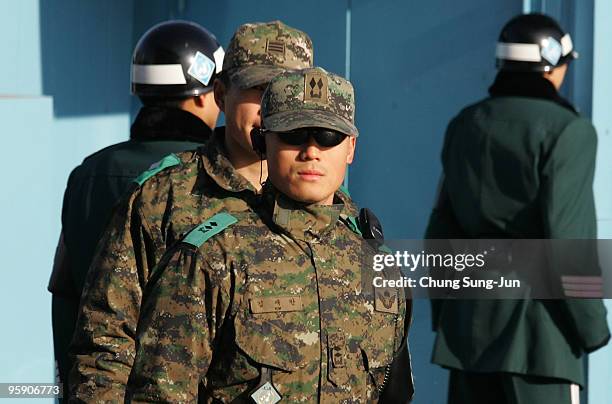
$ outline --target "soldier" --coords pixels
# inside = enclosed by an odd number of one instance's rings
[[[214,100],[213,83],[222,66],[223,50],[213,34],[197,24],[184,21],[169,21],[157,25],[144,34],[134,50],[132,69],[132,93],[138,96],[143,104],[132,126],[129,140],[106,148],[88,157],[71,173],[65,193],[62,214],[62,230],[49,290],[52,294],[54,347],[60,379],[67,388],[67,376],[72,364],[68,357],[68,348],[75,326],[79,302],[86,274],[93,257],[95,248],[111,215],[111,210],[136,176],[168,153],[194,149],[209,139],[220,111]]]
[[[89,272],[71,352],[77,356],[71,375],[71,394],[80,401],[122,401],[134,358],[134,340],[143,289],[147,283],[150,272],[166,249],[193,227],[222,209],[232,212],[247,211],[260,186],[260,167],[266,168],[250,145],[250,131],[260,126],[259,104],[263,88],[276,74],[284,70],[311,67],[313,58],[312,42],[305,33],[277,21],[268,23],[246,24],[238,28],[231,41],[224,61],[222,77],[215,82],[215,98],[226,118],[226,127],[216,129],[207,145],[192,152],[169,155],[138,178],[133,188],[117,208]]]
[[[595,130],[559,93],[569,62],[576,58],[571,39],[552,18],[539,14],[529,14],[513,18],[503,27],[497,47],[497,63],[500,70],[490,90],[490,97],[463,110],[448,126],[442,153],[444,177],[438,202],[431,215],[426,238],[468,238],[595,239],[597,235],[592,185],[594,173],[597,137]],[[432,362],[451,369],[448,403],[579,403],[579,386],[584,386],[583,356],[605,345],[610,338],[605,308],[601,300],[526,300],[447,300],[433,303],[434,327],[437,333]],[[583,257],[576,279],[588,279],[601,287],[601,273],[595,253]],[[551,256],[550,266],[537,269],[555,271],[563,277],[564,267],[558,256]]]
[[[402,289],[375,289],[370,281],[366,281],[375,249],[363,239],[347,206],[336,192],[343,180],[347,164],[352,163],[358,131],[354,125],[354,94],[350,82],[319,68],[281,74],[272,80],[262,98],[263,128],[256,137],[255,147],[268,158],[269,181],[255,210],[246,214],[221,212],[196,227],[162,257],[146,289],[137,337],[138,349],[128,392],[132,400],[150,402],[254,402],[259,403],[294,402],[371,402],[378,399],[388,382],[391,363],[402,351],[407,332],[409,310]],[[403,384],[411,387],[409,367],[404,369]],[[403,399],[391,402],[408,402],[407,392]]]

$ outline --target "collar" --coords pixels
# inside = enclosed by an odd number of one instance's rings
[[[359,208],[354,202],[348,194],[340,190],[336,191],[336,192],[334,197],[337,203],[343,204],[344,206],[342,214],[348,216],[357,217],[359,214]]]
[[[560,96],[553,84],[538,73],[530,73],[508,72],[500,71],[497,75],[495,80],[489,89],[489,92],[492,97],[503,96],[514,96],[536,98],[552,101],[576,114],[578,114],[573,105],[567,100]]]
[[[248,180],[238,173],[227,157],[227,155],[224,144],[225,128],[220,126],[214,130],[208,142],[203,146],[198,149],[201,156],[202,164],[207,175],[218,185],[225,190],[234,193],[245,191],[257,192],[253,186]]]
[[[269,182],[264,185],[262,197],[264,213],[269,220],[278,228],[285,233],[289,234],[292,238],[308,242],[318,242],[325,234],[331,230],[338,221],[345,209],[345,205],[340,198],[335,198],[334,205],[319,205],[299,203],[291,199],[277,190]]]
[[[176,108],[172,108],[152,106],[150,107],[142,107],[136,117],[131,127],[130,135],[130,139],[137,140],[184,140],[201,143],[205,143],[210,138],[212,131],[202,120],[189,112]]]

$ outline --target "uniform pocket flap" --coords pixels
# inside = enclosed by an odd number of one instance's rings
[[[247,304],[237,314],[235,323],[236,341],[241,350],[254,361],[260,364],[291,371],[305,366],[312,361],[318,361],[320,356],[320,335],[318,329],[318,322],[313,322],[303,308],[299,297],[292,300],[288,298],[281,300],[269,300],[249,299]]]

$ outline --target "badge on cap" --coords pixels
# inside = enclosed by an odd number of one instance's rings
[[[555,39],[551,37],[544,39],[541,44],[542,46],[541,52],[541,56],[553,65],[557,64],[562,54],[562,47],[560,43]]]
[[[308,101],[321,103],[326,104],[328,103],[328,78],[324,75],[320,73],[316,72],[306,73],[305,76],[304,101]]]
[[[266,43],[266,52],[269,54],[274,54],[282,56],[284,56],[285,52],[285,44],[283,41],[279,40],[272,40],[268,39]]]
[[[260,404],[275,404],[281,400],[281,396],[270,382],[266,382],[257,389],[251,396],[255,403]]]
[[[212,76],[215,71],[215,62],[202,53],[198,51],[195,55],[194,60],[189,69],[188,74],[206,86],[208,85]]]

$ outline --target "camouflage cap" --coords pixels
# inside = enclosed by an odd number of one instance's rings
[[[293,72],[286,72],[279,75],[272,80],[263,95],[261,105],[261,111],[264,128],[272,131],[283,132],[305,127],[320,127],[339,131],[348,135],[358,136],[358,131],[354,124],[354,90],[350,82],[341,77],[317,67]]]
[[[269,83],[273,77],[287,70],[296,70],[313,66],[313,47],[312,42],[308,35],[303,32],[288,26],[280,21],[273,21],[266,23],[249,23],[241,25],[235,33],[231,40],[225,55],[223,66],[223,70],[227,72],[231,81],[243,89],[249,88],[259,85]]]

